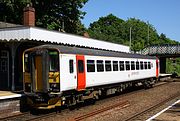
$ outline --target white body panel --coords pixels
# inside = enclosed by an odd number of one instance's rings
[[[86,82],[86,87],[90,87],[104,85],[112,84],[130,81],[136,80],[145,79],[153,77],[156,77],[156,60],[154,59],[146,59],[128,58],[107,57],[97,56],[90,56],[85,55],[85,64]],[[64,91],[73,89],[77,89],[77,70],[76,59],[76,55],[70,54],[61,54],[60,57],[60,87],[61,91]],[[119,62],[118,65],[118,71],[113,71],[106,72],[105,69],[105,62],[104,65],[104,72],[97,72],[96,61],[97,60],[101,60],[105,61],[106,60],[110,60],[111,62],[111,66],[112,70],[113,70],[113,66],[112,61],[135,61],[135,63],[138,59],[139,63],[141,61],[151,62],[151,69],[135,70],[128,70],[120,71],[119,68]],[[87,72],[87,60],[94,60],[95,62],[95,72]],[[69,67],[69,60],[72,59],[74,60],[74,73],[70,74]]]
[[[107,71],[101,72],[97,72],[96,70],[98,69],[95,69],[95,72],[87,72],[87,69],[86,71],[86,87],[96,86],[110,84],[123,82],[137,80],[153,77],[156,77],[156,60],[139,59],[127,58],[121,58],[107,57],[103,57],[85,56],[85,60],[95,60],[95,66],[96,64],[96,60],[103,60],[120,61],[135,61],[136,63],[137,59],[139,61],[147,61],[153,63],[153,67],[151,69],[137,70],[119,71],[115,71],[105,72]],[[113,70],[112,64],[111,62],[111,66]],[[84,68],[88,69],[86,67]]]
[[[63,91],[67,90],[76,89],[77,87],[77,76],[76,61],[76,57],[75,55],[65,54],[60,54],[60,90]],[[69,66],[69,60],[73,60],[73,69],[74,67],[73,71],[74,69],[73,73],[70,73]]]

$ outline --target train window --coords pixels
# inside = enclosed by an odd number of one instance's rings
[[[129,61],[125,61],[126,69],[126,70],[130,70],[130,62]]]
[[[131,70],[135,70],[135,62],[133,61],[131,61]]]
[[[136,61],[136,70],[139,70],[139,61]]]
[[[84,61],[82,60],[78,60],[78,71],[79,73],[83,73],[84,71]]]
[[[111,61],[105,61],[105,70],[107,71],[111,71],[112,70],[111,67]]]
[[[73,60],[69,60],[69,72],[72,73],[74,72]]]
[[[140,65],[141,70],[143,70],[144,69],[144,65],[142,61],[141,60]]]
[[[59,71],[59,61],[58,52],[56,51],[49,51],[49,71],[52,72]]]
[[[113,61],[113,71],[118,71],[118,61]]]
[[[144,62],[144,68],[147,69],[147,62]]]
[[[104,70],[104,65],[103,60],[98,60],[96,61],[97,65],[97,72],[103,72]]]
[[[120,71],[124,71],[124,61],[120,61],[119,63],[120,69]]]
[[[151,69],[151,65],[149,61],[148,64],[148,69]]]
[[[94,60],[87,60],[87,72],[95,72],[95,64]]]

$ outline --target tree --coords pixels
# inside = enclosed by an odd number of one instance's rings
[[[150,24],[142,21],[138,19],[132,18],[131,18],[127,20],[125,25],[126,27],[126,31],[125,31],[129,36],[129,30],[130,26],[132,29],[131,34],[132,32],[132,48],[130,48],[134,51],[138,51],[142,49],[147,46],[154,44],[157,44],[158,42],[158,34],[155,28]]]
[[[124,21],[124,20],[118,18],[112,14],[107,15],[109,16],[99,18],[99,20],[92,23],[91,22],[89,29],[88,27],[88,32],[90,36],[90,37],[102,40],[114,42],[123,44],[121,43],[123,43],[123,39],[121,38],[122,34],[122,31],[120,30],[124,30],[121,28],[123,27],[122,24]]]
[[[47,1],[41,0],[3,0],[0,5],[0,16],[0,21],[5,21],[18,24],[22,24],[22,20],[23,10],[24,7],[31,2],[36,11],[36,26],[42,27],[44,28],[56,30],[60,30],[65,29],[63,30],[69,33],[77,33],[79,22],[79,21],[85,14],[85,12],[82,12],[80,9],[84,6],[87,1],[88,0],[45,0]]]
[[[177,42],[166,37],[167,36],[163,33],[161,33],[159,37],[160,43],[161,44],[178,44],[178,42]]]
[[[132,18],[131,18],[126,21],[123,20],[117,17],[112,14],[110,14],[105,17],[103,17],[99,18],[99,20],[92,23],[91,22],[89,29],[88,27],[88,31],[90,35],[90,37],[107,41],[109,41],[121,44],[129,45],[130,35],[130,27],[131,29],[131,50],[136,51],[138,51],[149,45],[154,44],[158,44],[159,42],[159,36],[155,28],[150,24],[142,21],[138,19]]]
[[[29,2],[29,0],[1,0],[0,5],[0,21],[3,21],[17,24],[21,24],[23,19],[22,17],[23,15],[23,9]]]

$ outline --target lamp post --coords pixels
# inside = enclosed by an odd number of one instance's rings
[[[129,38],[130,42],[129,43],[129,52],[131,52],[131,35],[132,27],[130,27],[130,31],[129,29],[130,33]]]
[[[147,37],[147,44],[149,47],[149,21],[147,22],[148,26]]]

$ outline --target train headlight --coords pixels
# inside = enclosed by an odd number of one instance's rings
[[[31,90],[31,83],[25,83],[25,90],[26,92],[30,92]]]

